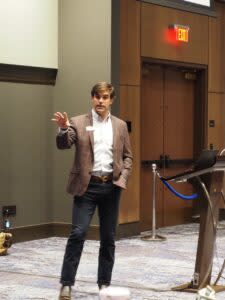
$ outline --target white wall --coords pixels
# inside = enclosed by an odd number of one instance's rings
[[[58,68],[58,0],[0,0],[0,63],[30,66],[52,68]]]

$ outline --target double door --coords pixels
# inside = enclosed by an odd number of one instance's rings
[[[174,175],[184,171],[191,166],[193,162],[194,144],[194,115],[195,83],[195,75],[181,69],[155,65],[144,65],[143,70],[141,92],[141,158],[142,162],[141,173],[141,230],[150,230],[152,222],[152,163],[156,163],[160,175],[165,177]],[[156,219],[157,227],[167,226],[184,223],[190,221],[192,214],[192,209],[193,205],[192,200],[184,200],[179,198],[173,194],[157,178],[156,183]],[[181,184],[172,184],[175,189],[182,194],[189,195],[193,193],[192,186],[186,182]]]

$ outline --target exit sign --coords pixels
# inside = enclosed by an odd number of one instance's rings
[[[184,42],[188,43],[189,39],[189,26],[180,25],[176,24],[171,24],[173,25],[169,25],[169,30],[172,31],[172,35],[175,40],[176,41],[180,42]]]

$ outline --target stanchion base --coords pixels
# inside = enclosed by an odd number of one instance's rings
[[[184,292],[195,293],[199,290],[198,288],[194,288],[191,282],[185,284],[183,284],[179,286],[171,288],[172,291],[177,291]],[[221,292],[225,290],[225,286],[223,285],[209,285],[216,293]]]
[[[141,237],[142,240],[149,241],[162,241],[166,240],[166,237],[165,237],[158,235],[148,235]]]

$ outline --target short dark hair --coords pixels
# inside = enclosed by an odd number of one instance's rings
[[[111,100],[112,99],[115,98],[115,89],[112,84],[105,82],[99,82],[95,84],[92,88],[91,92],[91,96],[94,97],[96,95],[98,95],[106,91],[109,91],[110,95]]]

